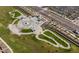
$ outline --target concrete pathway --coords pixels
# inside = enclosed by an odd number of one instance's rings
[[[66,49],[69,49],[70,48],[70,44],[65,40],[63,39],[59,36],[53,32],[49,30],[45,30],[44,32],[43,30],[43,33],[47,31],[48,31],[54,35],[67,44],[67,47],[64,46],[59,43],[59,47]],[[44,34],[43,34],[43,35],[47,36]],[[48,35],[47,37],[49,37]],[[52,37],[52,39],[53,39],[53,38]]]

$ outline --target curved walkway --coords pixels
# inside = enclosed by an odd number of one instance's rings
[[[59,47],[59,44],[53,39],[54,40],[56,44],[54,44],[44,39],[39,38],[39,35],[36,35],[36,38],[39,40],[43,41],[52,45],[56,47]]]
[[[59,47],[66,49],[69,49],[70,48],[70,44],[66,41],[64,40],[59,36],[53,32],[49,30],[45,30],[45,31],[44,30],[42,34],[43,34],[43,35],[49,37],[50,36],[48,36],[44,34],[43,33],[45,32],[48,31],[57,37],[68,45],[67,47],[64,46],[59,43]],[[53,39],[52,37],[51,39]]]

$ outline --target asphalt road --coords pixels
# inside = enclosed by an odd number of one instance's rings
[[[41,14],[46,16],[50,18],[51,19],[53,19],[61,24],[65,27],[69,29],[70,30],[74,31],[75,30],[79,31],[79,26],[78,26],[74,24],[70,21],[66,19],[63,17],[61,17],[58,15],[57,14],[46,11],[39,7],[30,7],[35,10]]]

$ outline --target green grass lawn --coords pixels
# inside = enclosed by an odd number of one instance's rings
[[[66,47],[67,47],[67,44],[59,38],[55,36],[55,35],[48,31],[47,31],[43,33],[53,38],[59,43]],[[63,36],[61,36],[57,34],[58,36],[62,38],[64,40],[67,40],[64,38],[61,37]],[[54,31],[54,33],[55,33],[55,32]]]
[[[56,44],[54,41],[45,36],[41,34],[40,36],[39,34],[39,38],[44,40],[48,40],[47,41],[52,43],[55,44]]]
[[[24,29],[20,32],[28,33],[29,32],[34,32],[30,29]]]
[[[10,11],[9,13],[12,18],[15,18],[22,15],[21,14],[18,10],[12,10],[14,11]]]
[[[72,44],[72,48],[70,50],[66,50],[59,48],[54,47],[47,43],[40,41],[34,37],[36,36],[34,35],[28,35],[20,36],[14,35],[10,32],[8,28],[7,29],[8,24],[13,23],[11,22],[15,19],[12,19],[8,13],[9,12],[15,10],[15,8],[13,7],[8,7],[10,6],[7,7],[3,6],[5,7],[0,7],[0,37],[2,37],[5,42],[12,48],[14,52],[19,52],[17,53],[24,52],[22,53],[29,52],[79,52],[79,47],[76,46]]]
[[[13,12],[15,13],[15,17],[17,17],[21,15],[18,11]]]

